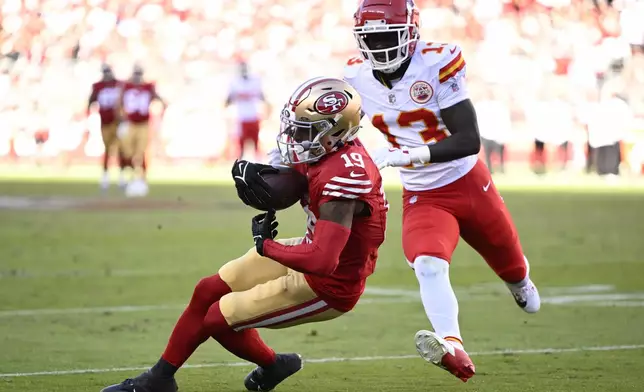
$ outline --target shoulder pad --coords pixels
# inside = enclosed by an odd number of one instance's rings
[[[429,42],[425,43],[419,43],[419,47],[418,51],[421,55],[426,66],[430,66],[439,65],[441,68],[461,53],[461,49],[459,45],[446,43],[435,43]]]
[[[358,151],[353,151],[350,149],[345,149],[335,152],[322,163],[321,176],[318,183],[319,189],[323,197],[345,199],[359,199],[370,193],[374,185],[365,167],[365,156]]]
[[[355,78],[360,70],[364,65],[364,61],[361,57],[357,56],[349,59],[346,63],[343,74],[343,79],[347,80]]]
[[[440,83],[443,83],[456,75],[457,73],[465,68],[465,62],[459,45],[443,43],[426,43],[419,48],[419,52],[427,66],[436,67],[438,72],[438,78]]]

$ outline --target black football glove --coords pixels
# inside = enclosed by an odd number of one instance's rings
[[[232,176],[234,181],[238,196],[246,205],[265,210],[269,210],[271,197],[270,195],[271,188],[260,175],[271,173],[276,174],[279,170],[269,165],[249,162],[245,160],[236,160],[233,165],[232,170]]]
[[[252,229],[253,239],[258,253],[263,257],[263,244],[266,239],[274,239],[278,233],[277,229],[278,225],[275,215],[276,211],[271,209],[267,212],[256,216],[252,218]]]

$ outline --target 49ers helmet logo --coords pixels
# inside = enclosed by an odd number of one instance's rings
[[[325,115],[329,115],[337,113],[341,111],[347,107],[349,100],[347,96],[343,92],[333,91],[324,94],[318,98],[314,105],[315,110],[319,113]]]

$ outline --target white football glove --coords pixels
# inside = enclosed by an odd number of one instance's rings
[[[374,162],[377,166],[379,170],[381,170],[386,167],[397,167],[406,166],[411,164],[411,157],[409,153],[408,149],[382,148],[376,151],[375,151],[372,158]]]
[[[408,166],[413,163],[423,165],[430,162],[430,152],[428,146],[422,146],[414,148],[403,147],[401,148],[383,148],[375,151],[372,158],[374,162],[380,170],[386,167],[401,167]]]

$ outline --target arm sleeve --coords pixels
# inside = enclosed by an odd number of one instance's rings
[[[436,96],[437,101],[440,108],[444,109],[469,98],[469,94],[466,83],[466,64],[459,45],[452,45],[449,50],[449,55],[444,58],[440,63],[439,78],[439,83],[437,87]]]
[[[350,237],[351,230],[344,226],[334,222],[323,220],[319,220],[316,225],[315,234],[311,243],[303,243],[298,245],[292,246],[283,245],[273,240],[265,240],[263,249],[264,255],[296,271],[309,274],[325,276],[332,274],[339,264],[339,258]]]

